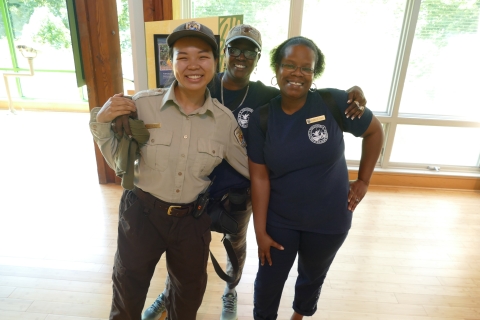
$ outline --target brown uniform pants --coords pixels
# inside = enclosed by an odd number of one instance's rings
[[[140,320],[146,296],[155,267],[161,256],[165,251],[167,265],[170,281],[167,288],[166,307],[170,320],[196,320],[196,313],[201,304],[206,287],[207,279],[206,269],[211,238],[209,226],[211,222],[208,214],[203,214],[200,218],[196,219],[190,214],[183,217],[170,216],[163,210],[152,208],[149,204],[143,203],[131,190],[124,190],[121,201],[119,211],[118,239],[112,278],[113,282],[113,298],[110,319],[127,320]]]

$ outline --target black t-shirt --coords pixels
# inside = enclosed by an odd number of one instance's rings
[[[246,98],[247,87],[240,90],[230,90],[223,88],[223,95],[224,105],[232,111],[244,135],[245,141],[248,141],[248,124],[250,116],[257,108],[267,103],[273,98],[279,94],[279,90],[277,88],[266,86],[261,81],[250,81]],[[229,165],[227,161],[223,160],[221,164],[214,169],[210,176],[211,180],[216,177],[210,192],[213,197],[217,198],[228,192],[229,188],[245,188],[250,186],[250,181],[237,172]],[[221,80],[224,73],[217,73],[215,80],[215,86],[210,88],[211,96],[222,102],[221,95]],[[244,97],[243,103],[239,106]]]

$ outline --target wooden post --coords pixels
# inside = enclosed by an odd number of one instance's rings
[[[76,0],[75,2],[78,27],[85,78],[88,92],[88,97],[90,110],[96,107],[100,107],[112,96],[116,93],[123,92],[123,82],[121,62],[121,55],[116,0]],[[94,144],[97,163],[97,170],[100,183],[120,182],[120,178],[116,177],[114,171],[109,168],[96,144]]]

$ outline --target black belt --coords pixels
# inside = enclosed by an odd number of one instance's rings
[[[187,204],[178,204],[165,202],[146,192],[136,187],[132,190],[144,205],[150,208],[157,209],[164,212],[168,215],[179,217],[183,217],[190,214],[193,210],[195,206],[195,201]]]

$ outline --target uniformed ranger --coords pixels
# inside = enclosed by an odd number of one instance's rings
[[[117,95],[109,99],[101,109],[92,110],[90,128],[96,142],[109,165],[115,168],[118,142],[111,127],[112,120],[119,116],[136,112],[149,132],[149,138],[145,145],[140,147],[139,156],[135,163],[134,190],[124,190],[121,200],[119,212],[118,240],[113,273],[113,298],[110,319],[140,319],[146,296],[155,267],[162,254],[166,252],[166,261],[170,280],[167,287],[166,308],[170,320],[194,320],[205,291],[207,280],[206,270],[211,234],[209,229],[210,219],[206,213],[195,219],[196,201],[200,193],[205,192],[210,183],[209,176],[213,169],[225,159],[237,171],[248,178],[247,156],[242,133],[232,113],[215,99],[211,98],[207,85],[214,78],[218,57],[218,48],[212,30],[192,20],[176,28],[167,38],[175,80],[169,89],[157,89],[140,92],[133,97],[133,101]]]

